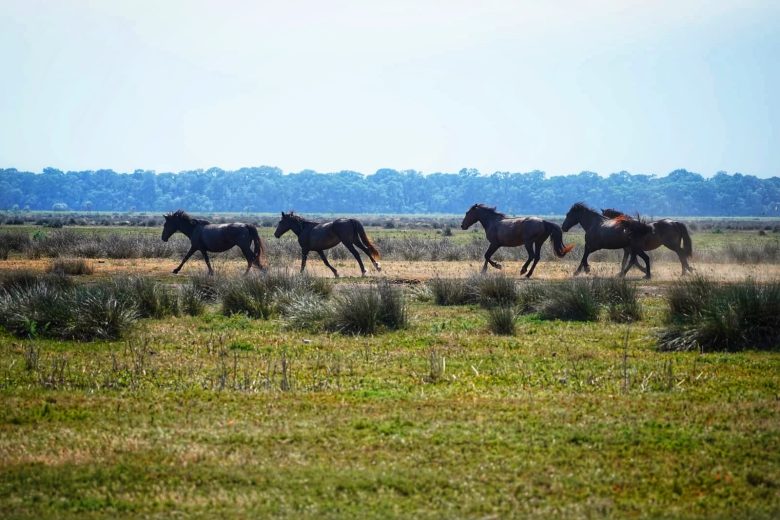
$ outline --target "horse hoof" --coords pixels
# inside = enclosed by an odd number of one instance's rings
[[[522,268],[520,272],[521,275],[526,273],[527,271],[527,269],[526,268]]]
[[[175,269],[171,272],[174,274],[178,274],[179,272],[179,270],[177,269]]]
[[[527,279],[531,277],[532,273],[529,272],[529,273],[525,275],[525,279],[526,277]]]

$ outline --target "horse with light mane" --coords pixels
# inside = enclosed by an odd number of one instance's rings
[[[650,222],[651,231],[642,238],[641,246],[644,251],[650,251],[656,249],[662,245],[675,252],[679,258],[682,268],[682,276],[694,271],[687,260],[692,257],[692,242],[686,226],[683,222],[670,219],[662,219],[657,221]],[[632,217],[620,211],[613,209],[602,209],[602,214],[610,219],[621,217],[632,219]],[[624,254],[621,265],[624,269],[629,259],[630,253],[629,249],[624,249]],[[643,272],[647,272],[636,261],[632,264]]]
[[[590,272],[588,257],[592,252],[602,249],[629,249],[631,256],[631,262],[635,264],[637,255],[645,261],[647,268],[645,278],[651,278],[649,257],[642,248],[642,242],[645,236],[651,232],[651,227],[643,222],[624,217],[609,219],[583,203],[579,201],[570,208],[561,227],[566,232],[579,223],[585,231],[585,247],[581,262],[574,274],[575,276],[584,270],[586,273]],[[629,266],[621,269],[619,276],[625,276]]]

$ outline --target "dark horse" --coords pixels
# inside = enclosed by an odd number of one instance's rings
[[[461,225],[461,229],[467,229],[479,220],[483,227],[490,244],[484,256],[485,262],[482,269],[483,274],[487,269],[488,263],[499,270],[502,266],[490,258],[501,246],[514,247],[525,245],[528,255],[528,259],[522,267],[520,274],[525,274],[529,264],[533,261],[531,268],[527,271],[526,278],[531,276],[540,258],[541,246],[552,235],[553,250],[558,257],[564,257],[573,247],[563,245],[561,229],[557,224],[534,217],[518,218],[508,218],[494,208],[488,207],[482,204],[474,204],[466,213]]]
[[[190,238],[191,246],[178,267],[173,270],[173,274],[177,274],[190,257],[197,251],[201,252],[208,268],[209,275],[213,273],[207,252],[224,252],[236,245],[240,248],[248,263],[246,275],[254,264],[263,271],[265,267],[265,249],[256,229],[253,225],[241,223],[221,224],[212,224],[206,220],[194,219],[181,209],[173,213],[164,215],[165,221],[162,233],[162,240],[166,242],[178,230]],[[254,243],[254,251],[250,247]]]
[[[688,260],[692,255],[692,242],[686,226],[681,222],[669,219],[663,219],[649,223],[651,230],[641,241],[642,250],[651,251],[663,245],[675,252],[680,260],[682,268],[682,275],[693,272],[693,268],[689,265]],[[617,218],[621,217],[631,219],[631,217],[615,209],[602,209],[602,214],[609,218]],[[624,269],[629,259],[630,249],[624,249],[624,254],[621,265]],[[639,270],[646,271],[638,263],[634,263]]]
[[[342,243],[353,255],[359,264],[362,275],[366,274],[366,270],[355,246],[367,254],[377,271],[382,271],[379,263],[380,255],[369,239],[362,224],[357,219],[338,219],[331,222],[321,223],[307,220],[291,212],[287,214],[282,211],[280,220],[273,236],[279,238],[290,229],[296,234],[302,250],[301,273],[305,268],[309,251],[316,251],[327,267],[331,269],[335,277],[339,276],[337,271],[329,262],[324,251]]]
[[[585,248],[581,262],[574,274],[577,275],[584,269],[586,273],[590,271],[588,260],[589,254],[600,249],[629,249],[631,254],[631,263],[636,262],[636,255],[640,256],[645,262],[647,268],[645,277],[650,279],[650,259],[641,246],[644,237],[651,232],[651,228],[648,224],[635,220],[622,217],[609,219],[581,202],[574,204],[568,212],[562,225],[562,230],[568,232],[573,226],[580,224],[585,231]],[[621,269],[620,276],[625,276],[628,266]]]

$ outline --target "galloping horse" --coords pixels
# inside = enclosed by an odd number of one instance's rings
[[[484,256],[485,262],[482,269],[483,274],[487,269],[488,263],[498,269],[502,269],[501,265],[490,258],[501,246],[514,247],[525,245],[528,255],[528,259],[522,267],[519,274],[525,274],[528,268],[529,263],[534,262],[525,277],[531,276],[540,258],[541,245],[552,235],[553,250],[558,257],[564,257],[573,247],[563,245],[561,229],[557,224],[534,217],[518,218],[509,218],[495,209],[481,204],[474,204],[466,213],[460,227],[465,230],[478,221],[483,227],[490,244]]]
[[[692,242],[686,226],[681,222],[669,219],[663,219],[649,223],[651,230],[640,242],[643,250],[648,251],[654,250],[663,245],[677,254],[682,266],[682,275],[693,272],[693,268],[688,264],[688,260],[692,255]],[[621,217],[631,219],[631,217],[615,209],[602,209],[602,214],[610,219]],[[626,247],[621,265],[624,269],[629,259],[630,250]],[[646,272],[638,263],[632,263],[639,269]]]
[[[316,251],[327,267],[331,269],[335,277],[340,277],[337,271],[329,262],[324,251],[342,243],[353,255],[359,264],[362,275],[365,276],[366,270],[356,247],[367,254],[377,271],[382,271],[379,263],[380,255],[369,239],[362,224],[357,219],[338,219],[331,222],[321,223],[307,220],[291,212],[287,214],[282,211],[280,220],[273,236],[279,238],[290,229],[296,234],[302,250],[301,273],[305,268],[309,251]]]
[[[235,246],[239,246],[247,261],[248,265],[245,274],[255,265],[262,270],[266,269],[265,260],[265,249],[254,225],[241,223],[221,224],[212,224],[205,220],[192,218],[181,209],[173,213],[164,215],[165,221],[162,233],[162,239],[165,243],[177,231],[181,232],[190,238],[191,246],[178,267],[174,269],[172,273],[177,274],[190,257],[197,251],[201,252],[208,268],[209,275],[214,274],[207,252],[223,252]],[[250,247],[254,243],[254,251]]]
[[[600,249],[629,249],[631,253],[631,262],[635,264],[637,254],[644,260],[647,267],[645,278],[651,278],[649,257],[642,248],[641,243],[645,236],[651,232],[651,227],[643,222],[622,217],[609,219],[580,202],[574,204],[568,212],[561,228],[566,232],[579,223],[585,231],[585,248],[581,262],[574,274],[576,276],[584,269],[587,274],[591,270],[588,261],[589,254]],[[620,276],[625,276],[630,265],[621,269]]]

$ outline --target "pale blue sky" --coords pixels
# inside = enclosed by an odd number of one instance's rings
[[[589,170],[604,174],[622,170],[661,174],[683,167],[709,176],[720,170],[767,176],[780,175],[780,1],[634,1],[424,1],[152,1],[0,0],[0,166],[37,171],[49,165],[57,168],[174,171],[215,166],[228,169],[265,163],[291,172],[309,168],[327,172],[348,169],[369,173],[383,167],[429,172],[477,168],[484,173],[540,169],[554,175]]]

